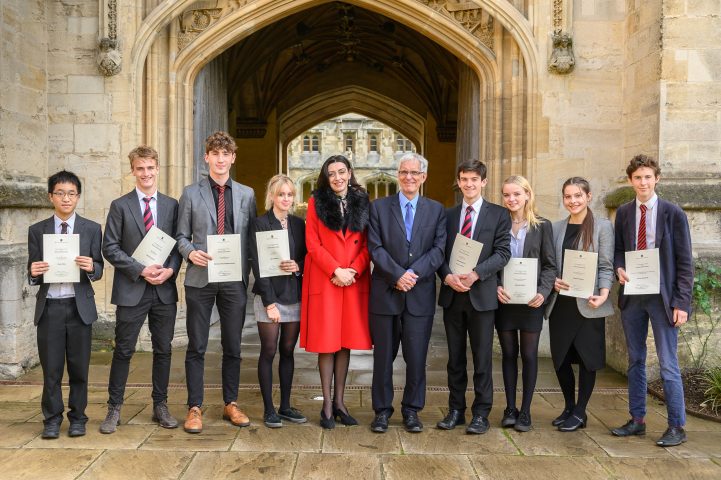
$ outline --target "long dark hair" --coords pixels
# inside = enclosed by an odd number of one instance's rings
[[[581,245],[583,251],[591,251],[593,241],[594,217],[591,210],[587,205],[587,213],[581,225],[579,234],[576,240],[575,248],[579,248]],[[563,196],[566,186],[575,186],[579,188],[587,195],[591,192],[589,181],[581,177],[571,177],[565,181],[562,187],[562,194]]]
[[[349,184],[349,189],[351,188],[355,190],[364,190],[355,178],[354,171],[349,161],[344,155],[333,155],[324,162],[321,168],[316,184],[316,190],[326,190],[331,191],[331,189],[328,170],[330,165],[334,163],[343,163],[351,173]]]

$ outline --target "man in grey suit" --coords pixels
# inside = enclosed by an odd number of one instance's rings
[[[393,412],[393,364],[401,342],[403,346],[403,357],[406,363],[406,381],[402,403],[403,424],[407,432],[420,432],[424,428],[417,413],[424,408],[426,380],[425,365],[435,309],[435,272],[443,262],[446,239],[446,219],[443,205],[418,194],[426,178],[428,161],[414,152],[401,157],[398,172],[400,193],[377,200],[371,204],[368,234],[368,244],[374,267],[372,274],[369,309],[370,332],[374,346],[374,362],[372,386],[372,404],[376,415],[370,430],[379,433],[387,432],[389,418]]]
[[[108,384],[109,397],[107,416],[100,426],[100,432],[108,434],[115,432],[120,420],[120,413],[127,381],[130,361],[134,353],[139,333],[146,317],[151,335],[153,354],[152,382],[153,420],[165,428],[176,428],[179,422],[170,415],[167,405],[167,392],[169,380],[172,348],[178,296],[175,281],[180,265],[180,256],[175,247],[163,265],[143,265],[131,256],[153,225],[171,238],[175,238],[178,202],[174,199],[157,192],[158,152],[151,147],[142,145],[129,152],[131,173],[136,179],[135,189],[111,203],[106,223],[103,245],[103,255],[115,268],[111,301],[116,307],[115,345]]]
[[[186,323],[189,342],[187,347],[185,363],[189,410],[184,425],[185,432],[199,434],[202,430],[202,411],[204,376],[204,357],[207,347],[212,309],[215,303],[220,316],[221,342],[223,351],[222,368],[223,399],[225,404],[223,418],[238,426],[247,426],[251,423],[236,403],[238,392],[241,356],[241,333],[245,318],[249,265],[248,233],[250,224],[256,216],[256,203],[253,189],[230,179],[230,169],[236,158],[236,145],[234,139],[226,132],[216,132],[207,138],[205,160],[209,168],[209,175],[186,187],[180,199],[177,236],[179,253],[188,261],[185,282],[187,312]],[[241,239],[242,271],[242,281],[209,283],[207,265],[211,257],[207,252],[207,235],[239,234]]]
[[[85,435],[88,376],[91,346],[92,323],[98,318],[92,282],[102,278],[103,262],[101,252],[102,234],[100,225],[76,214],[75,210],[81,193],[81,182],[74,173],[62,170],[48,178],[48,196],[54,207],[54,216],[30,226],[28,233],[28,277],[30,285],[39,285],[34,320],[37,330],[37,341],[39,357],[43,373],[43,388],[41,404],[44,420],[42,438],[51,439],[58,438],[64,410],[61,386],[66,358],[70,389],[68,402],[69,436],[73,437]],[[80,281],[73,283],[45,283],[43,275],[51,269],[43,254],[43,234],[79,234],[79,254],[74,261],[80,269]]]

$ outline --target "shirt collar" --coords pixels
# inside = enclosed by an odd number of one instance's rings
[[[410,203],[412,206],[413,210],[416,210],[418,201],[420,196],[418,193],[412,200],[408,200],[406,196],[401,192],[398,193],[398,194],[401,207],[404,209],[406,208],[406,204]]]
[[[219,185],[210,175],[208,175],[208,179],[212,188],[214,188]],[[224,185],[227,187],[231,187],[232,186],[232,182],[230,176],[225,183]]]
[[[145,198],[147,198],[147,195],[140,190],[140,189],[136,187],[135,189],[138,197],[141,201]],[[157,203],[157,190],[149,197],[155,200]]]
[[[648,201],[644,202],[639,201],[637,197],[636,200],[636,208],[640,208],[640,205],[645,205],[648,209],[652,209],[654,208],[656,204],[658,199],[657,194],[654,193],[653,195]]]
[[[477,214],[480,210],[482,206],[483,202],[483,198],[481,195],[477,201],[470,205],[473,207],[473,211]],[[466,214],[465,213],[465,211],[469,205],[467,204],[465,200],[463,200],[462,203],[462,213]]]
[[[67,220],[63,220],[58,217],[55,215],[53,216],[54,220],[55,229],[56,231],[61,228],[61,224],[65,221],[68,225],[70,230],[74,232],[74,225],[76,218],[76,213],[74,212]]]

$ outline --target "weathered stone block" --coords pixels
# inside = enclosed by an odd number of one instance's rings
[[[71,16],[67,18],[67,33],[71,35],[88,36],[97,36],[99,29],[98,16],[86,17]]]
[[[66,153],[71,153],[74,149],[74,131],[73,124],[69,123],[64,123],[58,124],[52,123],[48,125],[48,147],[50,152],[55,153],[61,152]]]
[[[68,89],[68,93],[73,94],[104,94],[104,77],[99,75],[95,76],[87,75],[68,75],[67,79]]]
[[[118,154],[120,151],[120,126],[116,124],[78,124],[74,126],[75,136],[75,152],[80,154],[87,153]]]

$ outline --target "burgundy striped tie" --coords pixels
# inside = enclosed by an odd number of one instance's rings
[[[226,188],[226,185],[216,185],[216,189],[218,190],[217,219],[217,235],[224,235],[225,211],[225,203],[224,192]]]
[[[154,223],[152,212],[150,206],[150,202],[152,199],[152,197],[146,197],[142,199],[145,203],[145,208],[143,214],[144,223],[146,234],[150,230]]]
[[[461,230],[461,234],[471,239],[472,227],[472,212],[474,211],[473,206],[469,205],[466,210],[466,212]]]
[[[637,250],[644,250],[647,248],[646,235],[646,213],[647,209],[646,205],[642,204],[640,206],[641,216],[639,224],[638,236],[637,243]]]

